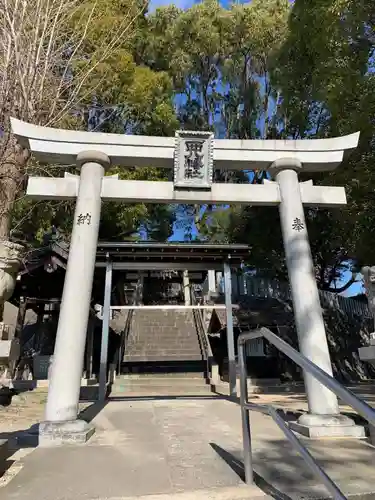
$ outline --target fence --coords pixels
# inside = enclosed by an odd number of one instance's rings
[[[233,274],[232,279],[232,284],[233,296],[243,295],[261,298],[276,298],[282,300],[291,300],[291,291],[288,283],[264,278],[240,276]],[[319,290],[320,299],[322,307],[327,307],[335,309],[349,315],[355,315],[366,318],[372,319],[372,315],[367,303],[362,302],[353,298],[347,298],[331,292]],[[208,283],[203,284],[203,291],[208,290]]]
[[[240,277],[239,279],[244,279],[244,287],[245,295],[261,298],[277,298],[283,300],[291,300],[291,291],[288,284],[274,280],[270,280],[259,278]],[[331,292],[319,290],[320,300],[323,307],[328,307],[336,309],[348,315],[356,315],[367,318],[372,318],[372,315],[367,304],[352,298],[347,298]]]

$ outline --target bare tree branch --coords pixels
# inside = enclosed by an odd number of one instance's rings
[[[147,0],[141,5],[135,0],[130,0],[127,11],[114,16],[115,21],[108,31],[100,34],[102,40],[99,44],[94,36],[95,24],[104,22],[108,12],[108,6],[100,0],[89,1],[85,0],[0,0],[0,239],[6,239],[10,229],[9,224],[10,213],[13,204],[24,187],[28,172],[29,153],[23,151],[12,136],[10,126],[10,116],[39,125],[57,125],[75,112],[81,103],[91,100],[95,96],[96,88],[104,82],[95,73],[99,66],[115,55],[133,35],[135,22],[147,7]]]
[[[332,292],[338,294],[339,294],[347,290],[350,286],[358,281],[355,277],[351,277],[353,278],[349,279],[347,283],[346,282],[343,286],[336,288],[338,287],[330,287],[326,289],[324,289],[325,291]]]

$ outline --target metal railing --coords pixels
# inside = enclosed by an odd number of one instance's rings
[[[123,359],[129,334],[130,332],[134,310],[128,310],[124,328],[121,332],[119,347],[118,348],[115,355],[115,366],[117,366],[117,373],[121,373],[121,366]]]
[[[214,358],[208,335],[205,323],[203,316],[204,312],[203,309],[193,308],[193,314],[196,327],[201,347],[206,363],[206,376],[212,381],[217,383],[219,376],[219,369],[217,364]],[[199,306],[198,301],[195,293],[193,289],[191,289],[191,300],[193,306]]]
[[[131,306],[138,305],[140,298],[142,294],[142,283],[139,279],[136,285],[130,298],[127,298],[128,306],[130,302],[130,305],[127,314],[124,327],[121,333],[120,339],[119,346],[115,354],[115,360],[114,365],[117,367],[118,373],[121,373],[121,366],[123,359],[124,355],[129,334],[131,329],[132,321],[134,310]],[[122,308],[120,305],[117,309],[121,310]]]
[[[373,426],[375,426],[375,410],[338,382],[283,340],[266,328],[262,328],[253,332],[241,334],[238,340],[238,352],[240,375],[240,396],[242,423],[245,478],[247,484],[252,484],[254,480],[253,473],[251,445],[251,435],[249,411],[256,411],[271,417],[278,426],[290,443],[302,457],[311,470],[322,482],[335,499],[346,500],[345,496],[320,466],[304,445],[303,445],[278,413],[275,408],[269,405],[261,405],[250,402],[248,398],[246,354],[246,342],[262,337],[266,339],[303,369],[311,374],[322,384],[338,396],[342,400],[354,409]]]

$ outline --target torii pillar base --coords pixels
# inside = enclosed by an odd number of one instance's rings
[[[27,431],[20,434],[17,438],[17,444],[22,447],[31,446],[38,446],[48,448],[59,446],[85,444],[91,437],[95,433],[95,429],[93,425],[81,419],[77,419],[72,421],[58,422],[50,422],[46,421],[34,425]]]
[[[42,447],[52,447],[61,445],[78,444],[85,444],[95,432],[95,427],[83,420],[77,419],[70,422],[43,422],[39,424],[39,435],[38,444]]]
[[[294,431],[306,437],[318,439],[319,438],[366,438],[365,428],[362,426],[356,425],[354,421],[342,414],[334,415],[319,415],[308,413],[303,415],[295,422],[290,422],[289,427]]]

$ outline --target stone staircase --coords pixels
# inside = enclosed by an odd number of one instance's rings
[[[135,374],[133,373],[117,376],[115,381],[111,388],[111,397],[166,397],[170,396],[191,397],[199,397],[211,395],[211,386],[202,373],[176,373],[145,373]]]
[[[204,364],[200,343],[192,311],[167,309],[140,310],[134,311],[128,338],[126,342],[122,368],[125,373],[146,371],[150,372],[203,372]]]
[[[111,389],[111,396],[197,396],[208,395],[211,391],[211,386],[205,375],[205,364],[194,320],[193,312],[169,309],[155,309],[151,310],[134,310],[130,330],[125,346],[125,352],[122,365],[122,375],[116,377],[116,380]]]

